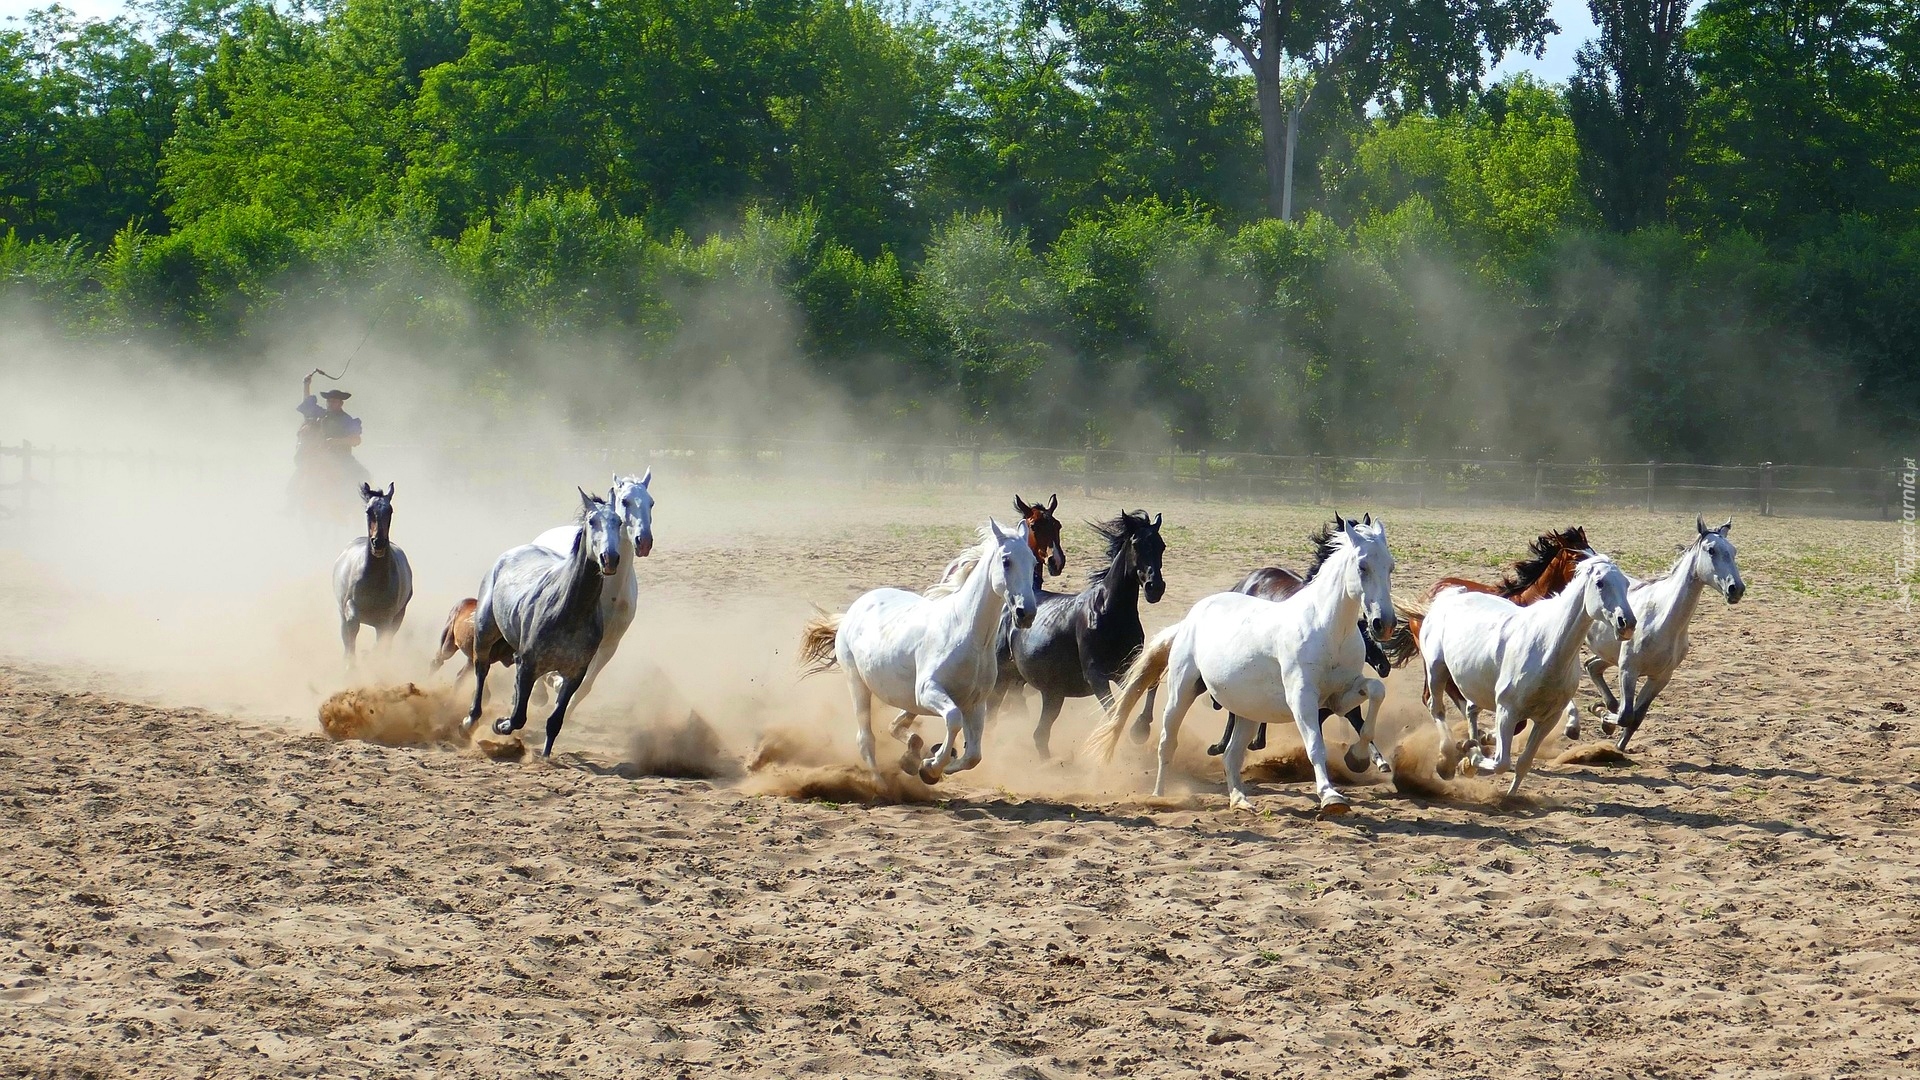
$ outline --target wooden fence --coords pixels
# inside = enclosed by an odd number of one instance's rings
[[[1545,509],[1624,507],[1892,519],[1900,508],[1897,470],[1772,464],[1608,463],[1529,462],[1469,457],[1403,458],[1023,447],[884,444],[678,434],[643,443],[471,447],[367,444],[363,461],[391,453],[439,461],[444,482],[466,487],[541,482],[558,471],[591,476],[650,465],[692,476],[763,477],[804,474],[813,483],[987,486],[1177,495],[1207,499],[1329,504],[1350,507],[1535,507]],[[105,451],[20,444],[0,445],[0,519],[28,514],[56,488],[110,469],[123,476],[202,480],[233,474],[241,463],[156,451]]]

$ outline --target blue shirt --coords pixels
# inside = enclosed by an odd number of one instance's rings
[[[319,404],[315,396],[310,394],[296,407],[299,413],[310,420],[320,421],[326,429],[325,433],[328,438],[336,438],[362,435],[362,424],[360,420],[342,411],[337,413]]]

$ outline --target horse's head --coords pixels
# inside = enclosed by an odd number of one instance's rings
[[[1377,641],[1385,641],[1395,629],[1397,618],[1391,595],[1391,576],[1395,563],[1388,547],[1384,522],[1374,523],[1368,513],[1359,521],[1335,517],[1337,532],[1333,535],[1345,542],[1341,545],[1354,554],[1348,562],[1346,588],[1362,600],[1362,615],[1370,635]]]
[[[615,494],[611,489],[607,500],[580,490],[583,503],[582,526],[575,540],[574,556],[593,559],[603,576],[611,576],[618,572],[620,564],[619,542],[621,523],[614,499]]]
[[[1744,583],[1736,562],[1737,551],[1729,536],[1732,524],[1731,518],[1714,530],[1705,526],[1703,517],[1696,515],[1697,536],[1696,545],[1704,557],[1695,561],[1695,574],[1702,577],[1703,583],[1710,584],[1717,589],[1730,605],[1738,603],[1744,594]]]
[[[1637,628],[1637,619],[1630,603],[1628,578],[1609,557],[1594,551],[1581,563],[1570,585],[1570,590],[1577,589],[1586,613],[1592,618],[1611,627],[1621,641],[1630,639]]]
[[[1124,512],[1110,522],[1091,525],[1095,532],[1108,542],[1107,566],[1091,574],[1092,581],[1111,581],[1116,573],[1129,573],[1149,603],[1157,603],[1164,593],[1165,585],[1161,572],[1165,544],[1160,535],[1161,515],[1150,516],[1143,510]]]
[[[1038,503],[1029,504],[1016,494],[1013,505],[1020,515],[1027,531],[1029,547],[1036,560],[1036,589],[1040,580],[1038,566],[1043,561],[1049,575],[1057,576],[1065,569],[1065,554],[1061,539],[1062,527],[1055,514],[1058,503],[1057,492],[1045,506]]]
[[[996,521],[989,518],[988,529],[994,551],[986,552],[992,559],[987,568],[992,588],[1000,595],[1012,611],[1015,625],[1021,628],[1031,627],[1038,605],[1036,579],[1038,565],[1030,543],[1030,530],[1024,522],[1012,532],[1004,531]]]
[[[636,557],[643,558],[649,556],[653,545],[651,518],[654,501],[649,489],[651,471],[650,466],[641,477],[615,475],[613,495],[617,514],[629,532]]]
[[[360,494],[365,505],[366,523],[366,534],[371,554],[376,557],[386,557],[390,548],[390,532],[392,513],[391,502],[396,485],[391,481],[384,492],[363,482],[360,487]]]

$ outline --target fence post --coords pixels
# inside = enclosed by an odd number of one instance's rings
[[[1646,477],[1645,510],[1650,513],[1654,511],[1655,505],[1655,485],[1657,462],[1649,461],[1646,465]]]
[[[1201,501],[1205,501],[1208,496],[1209,472],[1208,449],[1203,445],[1197,452],[1197,465],[1198,497]]]
[[[1542,505],[1545,465],[1544,461],[1536,461],[1534,472],[1532,500],[1532,506],[1537,509]]]
[[[1429,490],[1433,479],[1433,466],[1430,458],[1421,458],[1419,489],[1418,490],[1418,508],[1423,509],[1428,508],[1430,496]]]
[[[1094,443],[1090,436],[1086,444],[1083,460],[1081,491],[1082,497],[1091,497],[1094,467]]]
[[[970,471],[972,487],[976,490],[981,486],[982,479],[981,474],[981,446],[976,442],[971,448],[970,459]]]
[[[1324,504],[1327,500],[1324,486],[1323,461],[1321,454],[1317,452],[1312,455],[1313,479],[1312,493],[1314,501],[1318,504]]]
[[[27,517],[31,509],[33,485],[32,468],[33,448],[31,442],[23,439],[21,445],[20,502],[21,514],[23,518]]]
[[[1772,517],[1773,507],[1774,479],[1774,464],[1770,461],[1761,463],[1761,517]]]

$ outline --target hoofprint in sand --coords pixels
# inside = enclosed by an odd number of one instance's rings
[[[1920,868],[1920,735],[1920,634],[1878,595],[1880,525],[1743,519],[1741,565],[1751,591],[1740,605],[1701,610],[1692,649],[1628,766],[1540,764],[1520,800],[1461,785],[1442,798],[1356,784],[1350,817],[1321,823],[1295,778],[1260,791],[1260,815],[1228,813],[1217,770],[1194,746],[1184,796],[1158,803],[1138,797],[1152,754],[1126,745],[1112,773],[1034,764],[1026,717],[990,729],[987,763],[918,801],[872,806],[759,794],[855,761],[839,686],[793,684],[789,654],[716,669],[715,646],[781,614],[765,644],[783,649],[804,614],[885,581],[920,585],[957,546],[976,501],[948,496],[901,513],[901,533],[866,546],[826,542],[828,523],[656,555],[663,618],[708,614],[644,671],[615,664],[554,765],[327,739],[309,711],[288,720],[178,709],[221,682],[217,668],[183,674],[28,663],[0,671],[0,803],[12,845],[3,883],[0,1067],[39,1076],[564,1071],[572,1075],[1118,1076],[1504,1073],[1893,1075],[1909,1067],[1919,1043]],[[1150,633],[1254,565],[1291,553],[1324,510],[1168,505],[1169,545],[1184,558]],[[1390,513],[1405,580],[1491,571],[1548,522],[1532,514]],[[670,733],[693,706],[714,723],[722,754],[744,764],[762,725],[799,740],[739,779],[665,780],[622,769],[640,714]],[[1685,515],[1584,514],[1593,538],[1639,577],[1664,570]],[[63,643],[40,589],[0,561],[0,599],[45,630],[33,641],[0,636],[12,655]],[[1382,740],[1423,717],[1405,672],[1391,679]],[[653,741],[650,762],[706,745],[692,730]],[[1058,745],[1073,745],[1096,721],[1091,708],[1067,708]],[[631,709],[663,677],[692,702]],[[794,581],[794,548],[819,554]],[[315,654],[338,660],[322,621]],[[1541,762],[1567,753],[1556,733]]]

